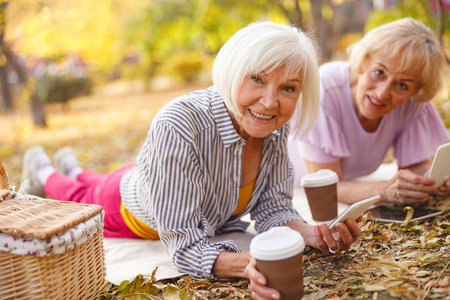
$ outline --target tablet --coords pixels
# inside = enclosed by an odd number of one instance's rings
[[[407,213],[404,209],[405,206],[395,205],[375,205],[369,209],[372,215],[376,220],[381,222],[396,223],[403,223],[405,219]],[[439,215],[443,213],[443,211],[435,210],[427,208],[421,207],[415,207],[410,205],[414,210],[413,217],[412,215],[411,221],[416,221],[432,217]]]
[[[337,230],[335,228],[336,223],[341,221],[343,222],[348,219],[355,219],[355,220],[360,216],[376,202],[380,199],[380,195],[376,195],[356,202],[351,205],[341,214],[334,220],[332,222],[329,227],[332,232]]]
[[[450,142],[437,147],[439,148],[436,151],[432,165],[430,170],[427,176],[433,178],[437,181],[436,186],[441,186],[450,175]]]

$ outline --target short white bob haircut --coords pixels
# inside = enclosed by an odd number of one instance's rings
[[[239,30],[223,45],[218,54],[213,65],[212,72],[213,81],[218,92],[222,97],[226,106],[231,113],[242,116],[237,107],[237,95],[240,87],[246,77],[256,75],[262,72],[270,72],[280,66],[286,66],[286,77],[300,75],[302,89],[292,119],[296,119],[296,124],[291,124],[296,127],[297,136],[303,135],[312,129],[316,121],[319,104],[319,80],[318,61],[315,41],[298,28],[290,25],[283,25],[267,21],[253,23]]]
[[[426,26],[421,22],[410,17],[408,17],[388,23],[382,25],[370,31],[358,42],[348,47],[347,51],[351,67],[359,74],[364,73],[364,66],[368,57],[373,57],[387,61],[393,59],[400,59],[400,64],[399,69],[394,71],[401,73],[419,73],[420,80],[419,85],[420,89],[414,100],[420,102],[425,102],[431,100],[438,92],[442,85],[442,78],[441,74],[445,61],[444,53],[433,31]]]

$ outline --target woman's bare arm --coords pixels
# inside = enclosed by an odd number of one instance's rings
[[[408,203],[421,202],[428,199],[429,193],[436,192],[435,181],[434,179],[422,176],[430,168],[430,161],[426,160],[422,162],[409,167],[401,169],[396,173],[392,179],[384,181],[368,182],[359,182],[347,180],[342,180],[342,174],[339,160],[334,162],[324,164],[311,162],[304,160],[309,172],[315,172],[320,169],[330,169],[336,172],[341,180],[338,183],[338,201],[344,203],[350,204],[376,194],[380,194],[380,203]]]

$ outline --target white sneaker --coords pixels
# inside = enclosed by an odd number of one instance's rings
[[[70,147],[64,147],[56,151],[53,158],[57,168],[59,172],[65,175],[74,179],[81,173],[82,169],[76,155]]]
[[[35,146],[30,148],[25,152],[23,160],[22,175],[21,179],[22,183],[27,180],[31,181],[30,182],[28,190],[23,192],[25,193],[41,197],[45,197],[44,188],[44,182],[38,178],[37,174],[39,170],[44,169],[44,168],[50,170],[46,173],[49,173],[53,167],[50,159],[41,146]]]

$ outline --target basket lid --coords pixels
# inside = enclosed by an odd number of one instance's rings
[[[72,202],[44,199],[29,195],[19,197],[19,199],[12,199],[4,201],[0,201],[0,232],[16,236],[26,236],[41,239],[45,239],[85,221],[102,212],[102,206],[89,204],[81,204]]]

